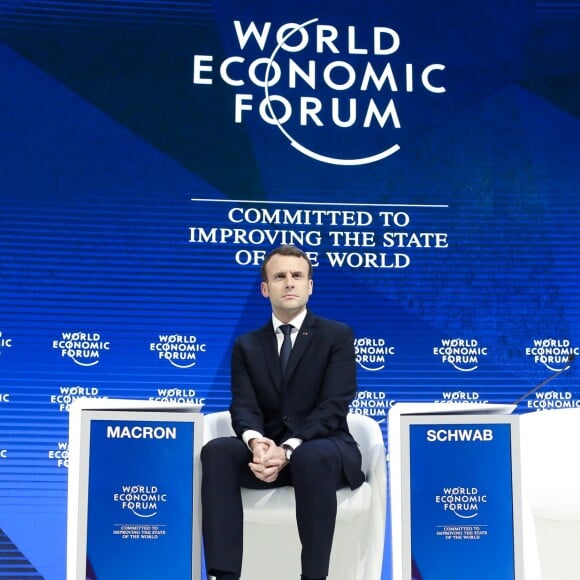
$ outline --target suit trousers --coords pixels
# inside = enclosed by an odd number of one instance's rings
[[[302,548],[301,555],[302,574],[314,578],[327,577],[337,510],[336,490],[348,484],[343,474],[342,459],[339,449],[332,439],[319,439],[303,442],[294,452],[290,462],[280,473],[276,481],[271,483],[262,482],[253,475],[248,466],[253,456],[244,442],[234,437],[223,437],[209,441],[201,451],[202,471],[202,487],[201,492],[203,519],[204,550],[207,570],[210,574],[217,571],[241,574],[243,546],[243,511],[241,495],[241,488],[266,489],[290,485],[294,487],[296,503],[296,519]]]

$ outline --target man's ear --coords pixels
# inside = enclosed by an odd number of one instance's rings
[[[309,295],[312,295],[313,291],[313,278],[309,279]]]
[[[268,282],[261,282],[260,289],[263,297],[268,298],[269,296],[269,289],[267,283]]]

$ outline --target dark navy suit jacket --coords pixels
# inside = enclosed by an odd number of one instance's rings
[[[343,460],[343,470],[350,487],[354,489],[365,480],[361,470],[361,457],[357,444],[349,433],[346,418],[349,404],[356,393],[356,369],[353,332],[351,328],[339,322],[317,317],[309,311],[297,335],[283,380],[280,367],[276,337],[271,320],[262,328],[243,335],[236,340],[232,354],[231,376],[232,384],[232,400],[230,408],[233,428],[239,438],[245,430],[256,430],[280,444],[292,436],[307,441],[320,438],[333,439],[340,450]]]

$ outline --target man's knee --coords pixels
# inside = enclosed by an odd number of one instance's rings
[[[300,445],[294,452],[291,459],[291,467],[293,472],[297,471],[301,473],[315,473],[326,472],[337,473],[341,471],[342,460],[339,450],[333,442],[328,440],[317,440],[306,442]]]
[[[213,461],[217,459],[223,460],[228,457],[242,457],[245,461],[245,457],[249,452],[243,442],[234,437],[218,437],[207,442],[202,448],[200,456],[202,463],[205,463]]]

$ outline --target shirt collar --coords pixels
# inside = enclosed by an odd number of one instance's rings
[[[296,332],[301,327],[304,321],[307,314],[307,309],[305,309],[294,318],[289,321],[288,324],[292,325]],[[279,332],[279,327],[285,323],[281,322],[273,313],[272,315],[272,322],[275,332]]]

